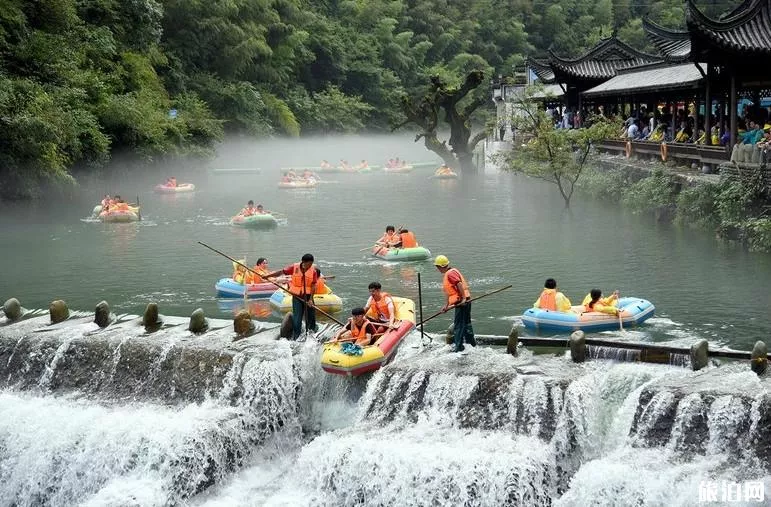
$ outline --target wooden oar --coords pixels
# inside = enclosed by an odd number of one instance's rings
[[[305,305],[318,311],[323,315],[342,326],[346,325],[344,324],[331,315],[322,310],[309,301],[307,301],[301,296],[296,294],[284,287],[267,278],[261,277],[266,281],[301,301]],[[200,241],[198,243],[207,248],[239,265],[253,273],[258,274],[252,269],[233,258],[222,252]]]
[[[424,333],[423,320],[423,309],[422,294],[421,273],[419,272],[417,273],[418,285],[419,311],[419,315],[421,322],[420,326],[421,340],[421,344],[423,344],[425,335]],[[430,340],[432,343],[432,338]]]
[[[468,303],[475,301],[511,288],[514,285],[508,285],[504,287],[471,299]],[[446,310],[442,310],[427,318],[423,320],[416,325],[421,326],[427,322],[457,306],[463,306],[461,305],[452,305]]]

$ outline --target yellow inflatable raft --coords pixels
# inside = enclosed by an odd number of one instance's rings
[[[321,365],[325,372],[343,375],[354,376],[373,371],[388,363],[393,357],[399,345],[404,338],[415,326],[415,303],[410,299],[397,297],[393,297],[395,308],[395,320],[396,328],[388,331],[373,344],[361,348],[362,355],[350,355],[342,352],[342,343],[325,343],[321,358]]]
[[[317,294],[313,296],[313,304],[317,307],[326,312],[336,312],[342,310],[342,301],[340,297],[332,293],[331,289],[326,287],[327,292],[324,294]],[[270,303],[272,307],[284,313],[292,310],[292,296],[284,290],[279,289],[274,292],[270,298]]]

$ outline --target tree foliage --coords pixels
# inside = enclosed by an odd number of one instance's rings
[[[534,99],[534,95],[543,92],[539,87],[528,87],[518,100],[512,122],[515,126],[519,135],[527,139],[522,147],[508,154],[504,166],[508,170],[523,173],[555,184],[568,207],[578,181],[584,171],[590,153],[595,142],[610,137],[621,129],[619,125],[602,117],[590,118],[587,122],[587,127],[580,129],[555,129],[553,121]]]
[[[636,0],[464,0],[73,0],[0,0],[0,197],[33,194],[41,180],[71,181],[69,170],[106,163],[114,150],[130,150],[147,159],[192,154],[205,155],[224,134],[234,132],[258,136],[384,130],[405,121],[403,96],[421,97],[430,89],[434,75],[449,86],[459,86],[473,70],[488,76],[511,73],[511,65],[527,56],[543,56],[549,47],[566,56],[580,53],[614,30],[637,47],[646,45],[639,18],[646,15],[664,26],[679,28],[684,22],[682,1],[660,0],[649,3]],[[714,17],[738,4],[704,0],[704,10]],[[474,103],[490,92],[486,86],[478,86],[464,100]],[[449,142],[456,155],[465,132]],[[481,128],[484,117],[466,119]]]

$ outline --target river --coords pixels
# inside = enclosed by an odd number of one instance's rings
[[[170,174],[115,166],[107,174],[84,180],[66,196],[43,202],[5,204],[0,211],[0,298],[17,297],[25,307],[46,309],[51,299],[64,298],[72,309],[92,311],[98,300],[108,300],[114,313],[141,313],[149,301],[158,302],[166,327],[151,334],[126,315],[101,331],[86,312],[52,327],[45,311],[8,326],[0,317],[0,505],[109,507],[189,505],[198,507],[477,506],[644,507],[714,505],[764,505],[771,491],[771,378],[754,375],[743,361],[698,370],[670,366],[594,360],[574,365],[565,353],[507,355],[498,347],[475,347],[465,356],[450,354],[439,338],[426,344],[417,332],[408,335],[392,363],[373,374],[352,378],[326,374],[320,369],[317,343],[276,340],[279,317],[262,304],[250,307],[264,320],[257,335],[235,342],[229,318],[238,307],[215,299],[214,282],[230,272],[229,263],[196,243],[203,242],[251,262],[264,255],[275,269],[311,251],[347,310],[364,302],[368,283],[378,279],[389,292],[417,299],[417,273],[421,273],[426,314],[443,305],[440,276],[430,261],[389,265],[362,252],[390,224],[408,226],[434,254],[444,254],[465,273],[475,295],[512,283],[514,288],[474,304],[474,327],[478,334],[506,335],[539,294],[545,278],[553,276],[575,304],[593,287],[650,299],[657,315],[638,328],[602,334],[615,339],[689,344],[704,337],[713,345],[744,349],[769,336],[771,258],[717,242],[707,234],[675,228],[578,195],[568,212],[553,185],[512,174],[491,171],[457,181],[434,181],[428,168],[405,174],[333,174],[311,191],[278,190],[279,166],[316,165],[322,158],[381,161],[396,155],[413,161],[431,159],[408,136],[224,145],[212,168],[262,167],[260,176],[216,176],[209,171],[174,171],[178,181],[196,183],[198,193],[156,196],[151,188]],[[141,201],[142,222],[107,225],[87,219],[92,207],[106,191]],[[288,216],[276,229],[260,231],[232,228],[227,221],[250,198]],[[200,336],[188,332],[186,317],[199,306],[212,318],[212,330]],[[442,332],[450,316],[431,321],[430,331]]]
[[[554,185],[514,174],[491,172],[459,181],[432,181],[430,169],[417,169],[409,174],[331,174],[314,190],[278,190],[279,166],[317,165],[323,157],[334,162],[344,157],[353,162],[365,157],[374,165],[396,155],[411,160],[432,160],[425,150],[406,136],[253,143],[226,144],[212,167],[261,167],[261,175],[217,176],[207,172],[177,173],[178,182],[193,181],[200,191],[192,194],[156,195],[151,188],[171,174],[110,172],[104,178],[85,181],[63,200],[6,204],[0,210],[0,255],[3,259],[0,298],[17,297],[28,308],[46,308],[52,299],[65,299],[72,308],[91,309],[104,298],[116,312],[141,312],[149,301],[157,301],[163,314],[188,315],[199,306],[211,317],[231,316],[237,303],[218,302],[213,283],[231,273],[229,262],[197,244],[199,240],[252,263],[265,256],[273,269],[297,261],[306,251],[314,254],[323,272],[336,276],[329,286],[343,298],[345,311],[366,301],[368,283],[377,279],[391,293],[417,299],[417,272],[421,272],[425,313],[430,314],[443,304],[440,275],[429,261],[398,264],[382,262],[361,251],[382,233],[386,224],[407,226],[434,255],[443,253],[465,274],[475,295],[512,283],[514,288],[475,304],[473,312],[475,331],[484,334],[504,334],[539,294],[545,278],[553,276],[575,305],[594,287],[652,300],[657,315],[636,332],[636,339],[688,343],[703,337],[713,344],[745,349],[771,334],[768,312],[771,307],[771,257],[720,243],[704,232],[683,230],[577,195],[567,212]],[[141,201],[143,222],[127,224],[105,224],[83,220],[106,191]],[[286,221],[272,231],[246,230],[229,226],[228,219],[250,199],[287,215]],[[280,320],[264,305],[255,310],[269,320]],[[435,331],[447,325],[449,318],[431,321]]]

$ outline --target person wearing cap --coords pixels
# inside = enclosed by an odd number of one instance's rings
[[[375,325],[366,318],[366,313],[364,308],[358,307],[352,309],[351,316],[346,324],[333,338],[330,342],[354,341],[356,345],[362,346],[366,346],[371,344],[373,338],[377,331]]]
[[[434,264],[439,272],[443,274],[443,289],[447,297],[447,303],[442,307],[442,312],[446,312],[450,307],[454,307],[454,345],[453,352],[460,352],[465,349],[464,342],[476,347],[471,318],[471,297],[470,290],[465,278],[457,268],[451,267],[449,259],[444,255],[439,255],[434,259]]]
[[[311,306],[314,294],[322,293],[321,272],[314,264],[314,256],[308,253],[303,255],[300,262],[289,265],[280,270],[266,274],[262,278],[272,278],[281,274],[290,275],[289,290],[292,294],[292,306],[293,338],[297,339],[300,334],[304,315],[306,323],[306,331],[316,331],[316,318],[315,307]]]

